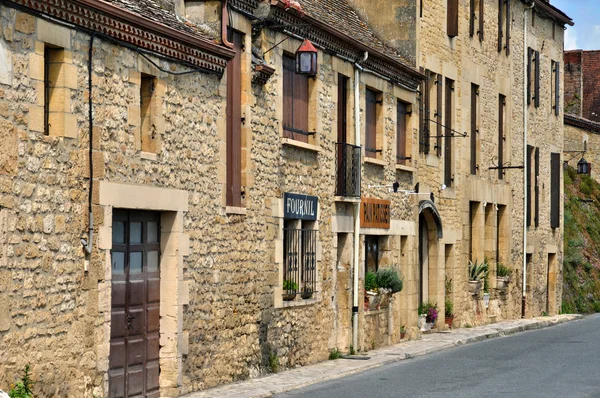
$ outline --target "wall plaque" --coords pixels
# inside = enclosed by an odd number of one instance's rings
[[[312,221],[316,220],[318,203],[318,199],[316,196],[312,196],[289,193],[284,193],[284,218],[289,219],[299,219]]]
[[[361,205],[360,226],[363,228],[381,228],[390,229],[390,214],[391,202],[388,200],[384,200],[369,198],[362,198]]]

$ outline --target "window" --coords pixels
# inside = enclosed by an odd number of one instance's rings
[[[457,0],[447,0],[447,36],[452,37],[458,36],[458,23],[459,19],[458,17],[459,1]]]
[[[370,272],[377,272],[379,268],[379,263],[381,259],[380,252],[379,236],[365,235],[365,273]]]
[[[308,112],[309,86],[308,77],[295,73],[295,58],[284,54],[283,59],[283,121],[284,137],[304,142],[308,142],[308,136],[314,134],[308,132],[309,127]]]
[[[532,176],[533,172],[532,167],[533,161],[534,147],[530,145],[527,145],[527,166],[526,185],[527,194],[526,213],[527,211],[526,218],[526,224],[529,228],[532,224],[532,205],[533,201],[532,192]]]
[[[64,50],[61,48],[53,47],[46,45],[44,49],[44,134],[53,136],[62,135],[64,134],[65,101],[71,96],[66,96],[64,62]]]
[[[504,176],[504,172],[502,168],[504,161],[504,143],[506,138],[505,135],[505,127],[506,117],[505,113],[506,101],[506,97],[500,93],[499,98],[499,108],[498,121],[499,125],[498,130],[498,167],[499,165],[498,174],[498,179],[502,180]]]
[[[477,143],[479,131],[478,128],[478,120],[479,98],[479,86],[475,84],[471,84],[471,107],[470,142],[470,171],[472,175],[477,175],[478,165],[477,163],[478,159],[478,152]]]
[[[560,113],[560,62],[551,61],[551,75],[553,78],[551,82],[551,92],[552,100],[551,98],[552,108],[557,117]]]
[[[444,184],[449,187],[453,185],[453,160],[452,153],[453,131],[453,101],[454,81],[450,79],[446,78],[445,93],[445,108],[444,121],[445,125],[444,138]]]
[[[540,104],[540,93],[539,95],[540,87],[540,55],[538,51],[528,48],[527,78],[528,105],[530,105],[533,98],[534,102],[534,106],[538,108]],[[534,84],[533,93],[531,86],[533,82],[533,86]]]
[[[550,216],[550,220],[551,228],[556,228],[560,227],[560,195],[561,173],[561,166],[560,153],[551,153],[551,185]]]
[[[229,31],[234,45],[235,56],[228,65],[227,70],[227,109],[226,113],[227,121],[227,134],[226,149],[227,153],[226,198],[226,205],[234,207],[242,207],[242,183],[241,178],[242,166],[241,159],[242,155],[241,146],[241,121],[242,117],[241,110],[241,63],[243,35],[235,31]]]
[[[434,124],[436,125],[436,144],[437,156],[442,156],[442,139],[443,135],[442,112],[443,78],[440,74],[436,74],[435,86],[436,88],[436,108]]]
[[[368,88],[366,90],[365,113],[365,156],[371,158],[376,158],[381,157],[382,154],[383,140],[380,134],[378,134],[378,126],[377,122],[379,115],[379,110],[377,105],[383,105],[382,94],[373,90]]]
[[[407,110],[411,106],[401,101],[397,101],[397,119],[396,150],[396,154],[397,164],[407,165],[407,160],[411,160],[411,149],[410,142],[408,139],[406,131],[407,125]]]
[[[476,34],[478,35],[480,41],[483,41],[484,37],[484,0],[470,0],[470,22],[469,31],[471,38]],[[475,30],[477,26],[477,31]]]
[[[142,74],[141,78],[140,95],[140,99],[141,105],[140,109],[141,125],[141,150],[144,152],[153,153],[157,153],[157,145],[158,137],[155,120],[157,112],[154,108],[157,106],[156,89],[156,78],[153,76]]]
[[[535,147],[534,152],[534,203],[535,207],[534,220],[534,224],[536,228],[539,226],[539,209],[540,205],[539,200],[540,194],[539,196],[540,191],[539,186],[539,147]]]
[[[314,221],[296,220],[284,220],[284,258],[283,281],[283,298],[287,301],[296,299],[298,292],[303,300],[311,298],[316,289],[316,262],[317,232],[314,228]]]
[[[510,4],[510,0],[498,0],[498,52],[501,52],[504,48],[506,51],[506,55],[509,55],[510,51],[510,31],[511,25]]]

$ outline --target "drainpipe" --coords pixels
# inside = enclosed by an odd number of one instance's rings
[[[523,206],[524,210],[523,227],[523,271],[522,294],[522,305],[521,314],[522,318],[525,318],[527,291],[526,293],[527,271],[527,233],[526,216],[528,199],[527,188],[527,176],[529,172],[527,155],[528,119],[527,90],[527,83],[528,79],[527,72],[528,53],[527,40],[527,12],[534,9],[535,3],[532,2],[529,8],[525,9],[523,18],[524,22],[524,86],[523,107],[524,113],[523,122],[524,128],[523,151],[524,151],[523,158],[524,166],[523,183],[524,201]]]
[[[354,247],[353,261],[354,265],[353,280],[353,302],[352,346],[355,351],[358,347],[358,320],[359,298],[359,266],[360,224],[360,202],[354,204]],[[355,146],[360,146],[361,139],[360,110],[360,72],[363,68],[358,64],[365,62],[368,58],[368,52],[365,52],[362,60],[354,63],[354,115],[355,137]],[[362,173],[361,168],[358,173]]]
[[[227,30],[229,18],[228,9],[228,5],[227,7],[228,0],[221,0],[221,29],[222,41],[223,45],[231,49],[234,49],[234,44],[228,41],[228,32]]]

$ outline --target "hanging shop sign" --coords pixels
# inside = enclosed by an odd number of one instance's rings
[[[361,202],[360,225],[363,228],[381,228],[390,229],[390,222],[391,214],[390,216],[391,202],[388,200],[384,200],[369,198],[362,198]]]
[[[317,216],[318,200],[317,196],[312,196],[290,193],[284,193],[284,218],[289,219],[300,219],[304,220],[315,221]]]

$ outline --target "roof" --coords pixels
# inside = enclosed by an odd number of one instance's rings
[[[563,25],[567,24],[574,27],[574,21],[558,8],[550,4],[549,0],[533,0],[535,4],[535,10],[544,14],[550,18],[555,20]],[[532,0],[521,0],[526,3],[531,3]]]
[[[596,133],[600,133],[600,123],[596,122],[574,115],[564,114],[564,124],[584,129],[585,130]]]

